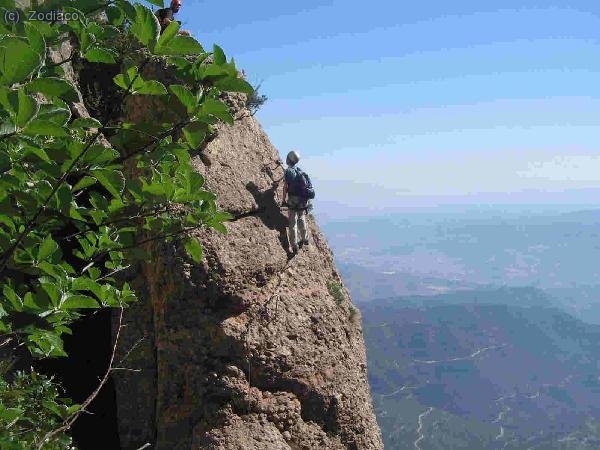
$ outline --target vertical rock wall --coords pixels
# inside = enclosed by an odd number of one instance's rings
[[[154,255],[151,262],[140,266],[135,284],[142,302],[126,311],[119,351],[121,358],[127,354],[127,366],[140,371],[117,372],[115,377],[122,449],[137,449],[147,443],[158,449],[383,449],[371,402],[360,316],[353,307],[344,288],[342,298],[335,299],[329,292],[328,283],[342,284],[326,241],[310,216],[311,245],[291,259],[287,248],[286,217],[280,209],[283,170],[277,152],[255,119],[240,109],[235,126],[221,126],[217,137],[194,158],[194,166],[204,177],[209,188],[218,195],[219,206],[239,217],[227,224],[228,235],[201,229],[197,234],[205,247],[205,261],[198,265],[188,259],[183,249],[173,244],[157,244],[147,249]],[[160,120],[162,106],[150,97],[131,97],[125,114],[149,121]],[[165,80],[169,73],[158,63],[146,66],[144,77]]]

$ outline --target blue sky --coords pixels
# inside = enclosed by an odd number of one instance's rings
[[[252,83],[262,82],[262,92],[270,98],[256,116],[283,156],[289,149],[298,149],[303,157],[302,165],[315,181],[320,202],[378,209],[459,202],[470,203],[592,203],[600,193],[600,147],[597,143],[600,129],[600,4],[596,1],[433,1],[405,2],[386,0],[360,2],[353,0],[286,2],[277,1],[239,2],[185,0],[178,18],[207,48],[218,42],[244,71]]]

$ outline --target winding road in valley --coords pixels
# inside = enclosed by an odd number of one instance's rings
[[[417,432],[418,436],[417,440],[414,441],[414,447],[418,450],[422,450],[420,446],[420,443],[425,437],[423,430],[423,422],[426,416],[427,416],[432,412],[434,408],[430,407],[429,407],[426,411],[420,414],[418,418],[418,425]]]

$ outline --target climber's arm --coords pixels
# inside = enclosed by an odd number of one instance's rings
[[[287,182],[284,181],[283,188],[283,193],[282,204],[285,204],[287,199],[287,193],[288,188],[287,186]]]

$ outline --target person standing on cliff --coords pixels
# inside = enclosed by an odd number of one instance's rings
[[[298,153],[294,151],[290,151],[287,156],[286,160],[287,168],[284,175],[284,180],[283,199],[282,206],[288,206],[289,229],[289,240],[294,254],[298,253],[298,249],[305,245],[309,246],[308,235],[308,230],[306,222],[306,215],[310,199],[314,198],[314,191],[308,175],[301,170],[297,165],[300,158]],[[298,227],[300,230],[301,238],[300,242],[298,242]]]
[[[172,0],[169,7],[157,10],[155,14],[158,19],[161,29],[161,34],[171,22],[175,20],[174,16],[180,9],[182,4],[181,0]],[[182,35],[189,36],[190,33],[186,30],[179,30],[178,34]]]

